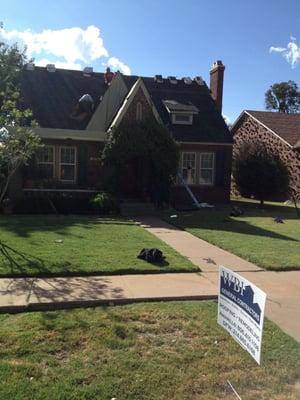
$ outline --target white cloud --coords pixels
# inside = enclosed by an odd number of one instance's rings
[[[295,68],[300,58],[300,47],[296,40],[295,36],[290,36],[290,41],[287,45],[287,47],[277,47],[271,46],[269,50],[270,53],[274,52],[276,53],[280,53],[286,60],[291,66],[293,68]]]
[[[126,75],[130,75],[131,74],[131,70],[130,67],[117,58],[115,57],[110,57],[107,63],[107,66],[111,67],[117,70],[118,70]]]
[[[222,115],[224,119],[226,124],[229,125],[231,124],[231,120],[230,119],[227,115],[223,114]]]
[[[74,70],[82,70],[82,65],[78,63],[75,63],[67,61],[52,61],[46,58],[42,58],[35,62],[35,65],[44,67],[48,64],[55,64],[55,67],[58,68]]]
[[[27,57],[35,59],[35,64],[44,66],[49,63],[54,63],[58,68],[77,69],[82,69],[84,65],[91,65],[96,61],[102,58],[107,58],[109,55],[107,50],[104,46],[104,42],[99,28],[93,25],[89,25],[86,29],[75,27],[57,30],[46,29],[40,32],[34,32],[29,29],[22,31],[14,30],[8,31],[4,29],[0,29],[0,39],[10,44],[18,43],[21,48],[26,47]],[[118,69],[126,74],[130,74],[130,68],[116,57],[111,57],[105,64]]]

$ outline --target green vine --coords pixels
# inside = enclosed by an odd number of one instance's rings
[[[102,155],[102,162],[112,170],[111,180],[117,192],[120,180],[120,175],[124,166],[134,158],[138,158],[147,164],[151,176],[148,182],[148,189],[152,194],[151,199],[158,204],[169,201],[169,189],[177,173],[179,158],[178,146],[167,130],[161,125],[153,121],[146,121],[140,124],[128,125],[121,126],[109,133]]]

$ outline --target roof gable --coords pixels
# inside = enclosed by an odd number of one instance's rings
[[[121,74],[117,72],[111,83],[111,84],[105,93],[102,100],[95,111],[90,121],[87,126],[87,130],[106,130],[109,126],[112,120],[118,111],[124,99],[128,92],[128,87],[126,86]]]
[[[247,110],[244,112],[246,113],[263,125],[275,134],[292,147],[296,146],[297,143],[300,139],[300,114],[288,114],[276,112],[255,111]]]
[[[132,87],[128,94],[124,100],[122,105],[119,109],[113,120],[109,127],[109,130],[113,129],[119,125],[130,106],[135,96],[138,92],[139,89],[141,89],[152,110],[154,116],[159,123],[161,123],[162,122],[157,111],[155,107],[152,103],[148,92],[145,86],[142,78],[138,78],[137,80]]]

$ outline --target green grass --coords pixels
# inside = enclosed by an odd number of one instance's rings
[[[170,218],[171,213],[165,214],[164,218],[169,222],[207,241],[233,253],[266,269],[277,270],[300,270],[300,220],[297,216],[294,208],[267,204],[261,209],[257,203],[246,201],[238,202],[236,201],[232,203],[240,206],[244,211],[244,215],[240,217],[229,217],[231,207],[227,207],[211,209],[204,209],[197,211],[176,213],[179,218]],[[282,224],[275,223],[273,219],[277,216],[281,217],[285,222]]]
[[[110,219],[76,216],[0,216],[0,241],[3,245],[0,249],[0,276],[37,276],[60,275],[146,273],[199,271],[198,267],[194,266],[189,260],[179,254],[171,248],[136,224],[124,219]],[[153,265],[136,258],[142,248],[159,247],[167,258],[163,265]]]
[[[300,345],[282,332],[271,322],[265,321],[261,367],[216,323],[216,302],[170,302],[65,311],[0,316],[0,400],[110,400],[114,397],[118,400],[211,400],[220,399],[231,400],[235,397],[228,385],[228,379],[244,400],[270,399],[277,400],[297,400],[296,386],[300,376]]]

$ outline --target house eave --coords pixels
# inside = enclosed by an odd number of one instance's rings
[[[223,142],[201,142],[183,141],[177,141],[176,139],[176,143],[180,144],[184,144],[201,145],[219,146],[233,146],[234,144],[235,143],[230,143],[226,142],[222,143]]]
[[[106,138],[106,131],[78,130],[64,129],[42,128],[34,128],[34,132],[42,139],[66,140],[86,141],[95,142],[104,142]]]

